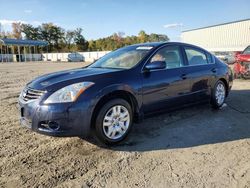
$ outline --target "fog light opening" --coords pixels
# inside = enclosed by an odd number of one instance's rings
[[[40,124],[42,127],[52,131],[58,131],[60,128],[59,124],[57,122],[53,121],[48,121],[50,122],[43,122]]]
[[[49,121],[48,124],[48,128],[55,131],[59,130],[60,127],[58,123],[54,121]]]

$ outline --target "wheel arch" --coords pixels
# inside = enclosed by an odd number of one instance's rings
[[[130,92],[126,90],[115,90],[108,93],[107,93],[100,98],[96,104],[93,111],[91,118],[91,128],[93,128],[95,123],[95,120],[97,116],[99,111],[104,104],[109,101],[113,99],[115,99],[119,98],[123,99],[128,102],[131,106],[135,120],[137,120],[138,117],[139,119],[139,107],[138,102],[135,96]]]
[[[229,92],[229,87],[228,83],[225,78],[221,78],[217,81],[222,81],[224,84],[226,88],[226,96],[228,96]]]

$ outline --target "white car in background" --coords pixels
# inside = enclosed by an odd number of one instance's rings
[[[235,61],[235,53],[233,52],[215,52],[214,55],[218,58],[224,62],[228,64],[233,64]]]
[[[74,53],[70,53],[68,56],[68,62],[83,62],[84,60],[84,56],[76,52]]]

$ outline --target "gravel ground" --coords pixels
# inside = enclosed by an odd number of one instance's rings
[[[0,183],[0,187],[129,187],[222,187],[250,187],[250,80],[235,80],[232,91],[227,101],[227,105],[218,111],[213,111],[209,105],[202,105],[156,116],[146,119],[141,124],[135,124],[129,137],[122,145],[110,148],[104,148],[92,142],[79,138],[55,138],[41,135],[20,127],[18,119],[18,111],[16,107],[18,95],[26,83],[39,75],[55,71],[79,67],[84,64],[70,63],[13,63],[11,64],[0,64]]]

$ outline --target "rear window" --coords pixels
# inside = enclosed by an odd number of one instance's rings
[[[188,62],[190,66],[199,65],[203,65],[208,64],[208,60],[205,52],[198,49],[197,49],[190,47],[184,47],[186,55],[187,55]]]

